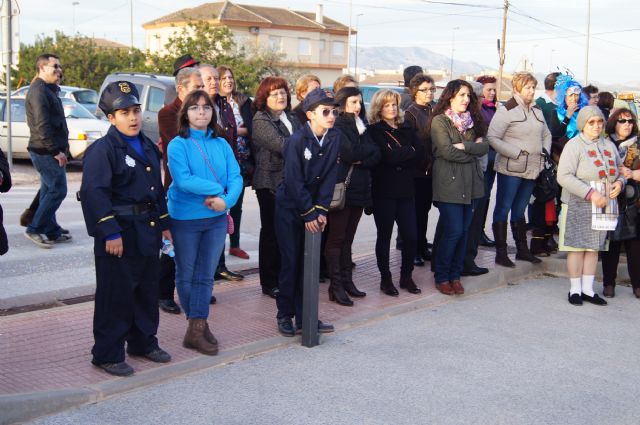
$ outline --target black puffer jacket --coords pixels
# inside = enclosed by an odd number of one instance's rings
[[[12,185],[11,176],[7,159],[1,149],[0,152],[0,192],[8,192]],[[1,204],[0,207],[0,255],[4,255],[8,250],[8,238],[5,230],[3,226],[3,212]]]
[[[350,113],[342,113],[336,120],[334,127],[342,132],[344,136],[340,152],[337,182],[345,181],[349,168],[353,162],[361,162],[354,166],[346,193],[346,204],[351,206],[362,207],[368,207],[372,205],[371,184],[371,177],[370,168],[377,164],[380,159],[380,151],[371,139],[368,130],[360,135],[357,128],[354,114]]]
[[[30,136],[27,150],[43,155],[49,154],[54,156],[61,152],[66,154],[69,148],[68,139],[68,131],[62,103],[57,94],[59,87],[54,84],[48,84],[40,78],[36,78],[31,85],[26,97],[26,107],[27,123],[30,130]]]

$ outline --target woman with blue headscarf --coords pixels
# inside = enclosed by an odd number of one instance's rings
[[[551,154],[555,162],[559,163],[559,158],[566,142],[580,133],[576,121],[579,110],[588,105],[588,98],[582,92],[582,86],[568,74],[558,76],[555,87],[557,106],[556,113],[552,115],[551,127],[552,139],[552,143]]]

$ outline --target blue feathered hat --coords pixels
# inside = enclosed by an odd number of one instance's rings
[[[565,116],[567,107],[565,97],[567,90],[572,87],[578,87],[580,90],[580,96],[578,104],[579,110],[588,105],[589,98],[582,92],[582,86],[568,74],[563,74],[558,77],[555,86],[556,99],[557,105],[557,110],[560,115]]]

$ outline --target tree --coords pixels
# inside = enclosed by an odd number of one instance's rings
[[[36,73],[35,62],[39,55],[45,53],[53,53],[60,57],[64,77],[63,84],[94,89],[98,90],[107,75],[113,72],[122,71],[135,71],[140,72],[146,70],[144,53],[135,48],[131,53],[128,49],[108,48],[98,47],[93,39],[83,36],[70,37],[57,30],[54,37],[41,35],[37,37],[33,45],[21,44],[19,55],[20,60],[12,75],[12,87],[22,86],[30,83]]]
[[[229,28],[214,26],[205,21],[195,21],[191,20],[188,24],[175,32],[165,45],[165,54],[149,54],[147,64],[151,72],[169,74],[173,74],[173,63],[176,58],[186,54],[190,54],[201,62],[216,65],[226,65],[233,69],[238,91],[251,94],[255,92],[261,80],[268,75],[288,75],[287,65],[284,61],[284,54],[261,48],[257,48],[242,40],[235,40]]]

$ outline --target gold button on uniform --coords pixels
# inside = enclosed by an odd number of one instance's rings
[[[155,227],[156,223],[153,221],[151,221],[150,224],[151,227]]]

